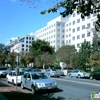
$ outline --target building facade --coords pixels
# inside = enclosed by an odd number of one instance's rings
[[[11,52],[17,52],[18,53],[24,51],[29,51],[29,46],[31,45],[32,41],[36,40],[35,39],[35,36],[33,35],[28,35],[24,36],[20,38],[19,37],[16,41],[15,39],[16,42],[13,41],[12,43],[11,39],[9,45],[11,45],[10,53]],[[12,44],[13,42],[13,46]]]
[[[86,17],[83,19],[82,19],[80,14],[75,12],[76,13],[74,13],[70,16],[64,18],[60,16],[47,23],[48,24],[44,27],[36,31],[35,34],[36,39],[39,39],[44,40],[49,42],[51,46],[53,46],[55,49],[55,51],[59,49],[61,46],[66,45],[74,45],[77,50],[79,50],[79,46],[80,47],[82,42],[84,42],[84,40],[89,41],[87,42],[92,43],[93,35],[96,34],[95,28],[94,28],[96,20],[96,14],[91,14],[91,15]]]

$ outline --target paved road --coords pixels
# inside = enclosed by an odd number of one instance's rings
[[[42,100],[49,100],[44,97],[52,98],[52,100],[91,100],[91,92],[96,91],[94,92],[99,93],[100,91],[100,81],[94,80],[84,79],[70,78],[66,78],[68,77],[64,78],[63,77],[61,78],[54,78],[58,83],[58,87],[57,91],[53,92],[54,91],[49,91],[39,92],[38,96],[40,96],[44,99]],[[26,89],[27,92],[31,93],[32,92]],[[5,80],[4,78],[3,80]],[[18,88],[20,88],[19,86]]]

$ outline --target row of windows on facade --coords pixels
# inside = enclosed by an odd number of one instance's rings
[[[26,37],[26,39],[33,40],[35,39],[32,37]]]
[[[22,51],[28,51],[28,49],[26,49],[22,48]]]
[[[60,41],[62,40],[58,40],[57,39],[57,43],[60,43],[64,44],[64,40]],[[47,41],[51,44],[52,44],[56,43],[56,41],[54,40],[50,41]]]
[[[94,17],[94,16],[97,16],[97,14],[96,13],[94,13],[86,17],[89,19],[91,16]],[[73,13],[73,17],[74,17],[81,14],[80,13]],[[76,14],[78,14],[76,15]]]
[[[55,43],[55,40],[51,41],[47,41],[52,44],[53,43]],[[80,35],[77,35],[77,39],[80,39],[81,38]],[[87,37],[90,37],[90,33],[91,32],[87,33]],[[82,34],[82,38],[85,38],[85,34]],[[70,43],[71,43],[71,40],[69,40],[69,42],[68,41],[68,39],[66,43]],[[75,40],[75,36],[74,37],[73,35],[72,40]],[[60,43],[60,40],[57,40],[57,43]],[[69,37],[71,37],[71,34],[69,34]],[[64,34],[62,37],[64,38]],[[43,40],[47,40],[49,39],[45,39]],[[65,36],[68,37],[68,35]],[[64,43],[64,41],[61,42]]]
[[[82,25],[82,30],[85,29],[89,29],[91,26],[90,22],[89,24],[88,22],[87,27],[84,26],[86,25]],[[80,27],[77,27],[77,31],[80,31],[81,30]],[[75,32],[75,28],[71,31],[74,33]],[[97,22],[93,22],[93,26],[95,26],[95,23]],[[68,32],[68,29],[65,31]],[[71,30],[70,28],[69,31]]]
[[[55,28],[55,24],[52,25],[47,27],[43,29],[36,33],[37,34],[41,33],[53,28],[54,26]],[[66,23],[61,22],[57,22],[57,26],[64,27],[65,27],[65,24]],[[80,19],[82,18],[78,19],[77,18],[77,23],[80,23]],[[71,22],[68,24],[66,24],[67,28],[69,24],[70,27],[71,23]],[[87,16],[87,19],[91,18],[91,14],[90,16]],[[74,26],[75,22],[75,21],[73,21],[72,23]],[[93,17],[97,15],[95,14],[94,12]],[[84,19],[81,20],[84,21],[85,21],[85,17]],[[75,13],[73,15],[75,18]]]
[[[56,31],[54,30],[56,29],[52,30],[46,33],[42,34],[39,36],[38,37],[40,38],[50,34]],[[82,30],[85,29],[87,29],[91,27],[91,24],[89,22],[85,28],[85,25],[82,25]],[[66,31],[63,29],[57,29],[57,32],[60,33],[60,32],[63,33]],[[71,29],[71,28],[67,29],[66,30],[67,33],[69,31],[70,33]],[[80,31],[81,30],[80,27],[77,27],[77,31]],[[93,25],[94,27],[96,23],[96,22],[94,20]],[[75,28],[71,31],[74,33],[75,32]]]
[[[40,30],[40,31],[35,34],[37,34],[47,31],[50,29],[54,28],[55,26],[55,24],[52,25]],[[57,22],[57,26],[61,26],[61,28],[65,26],[66,25],[62,22]]]
[[[31,44],[33,42],[31,41],[27,41],[25,42]],[[24,42],[23,40],[22,42]]]
[[[71,44],[71,40],[68,41],[67,39],[66,44]],[[81,43],[77,43],[77,47],[78,49],[81,45]],[[87,42],[90,44],[90,41]],[[75,47],[75,44],[74,45]]]
[[[71,36],[71,34],[67,35],[66,34],[66,38],[72,37]],[[96,33],[95,29],[94,31],[93,29],[93,35],[97,34]],[[83,33],[82,36],[82,38],[85,38],[85,33]],[[90,36],[90,32],[88,32],[87,35],[87,37]]]
[[[85,18],[82,19],[83,18],[79,18],[79,19],[76,20],[78,21],[73,21],[72,24],[73,25],[75,25],[76,22],[79,23],[80,23],[81,20],[84,21],[85,21]],[[71,22],[70,22],[66,24],[66,27],[71,26]],[[91,18],[89,17],[91,16],[87,16],[87,19]],[[93,14],[93,17],[97,15],[95,14]]]

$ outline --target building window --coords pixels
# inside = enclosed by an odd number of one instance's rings
[[[77,31],[80,31],[80,27],[77,27]]]
[[[64,38],[64,35],[62,35],[62,38]]]
[[[22,44],[22,47],[24,47],[24,44]]]
[[[71,37],[71,34],[69,34],[69,37]]]
[[[62,33],[64,33],[64,29],[62,29]]]
[[[31,41],[28,42],[31,44]]]
[[[77,35],[77,39],[80,39],[80,35]]]
[[[75,13],[74,12],[73,17],[75,17]]]
[[[58,21],[57,26],[60,26],[60,23]]]
[[[71,31],[71,28],[69,28],[69,31]]]
[[[88,32],[87,35],[88,38],[90,36],[90,32]]]
[[[87,28],[90,28],[90,23],[88,23],[87,26]]]
[[[82,30],[85,29],[85,25],[82,25]]]
[[[31,40],[31,37],[28,38]]]
[[[28,43],[28,41],[25,42]]]
[[[68,44],[68,40],[67,39],[66,44]]]
[[[75,23],[75,21],[73,21],[73,26]]]
[[[28,49],[25,50],[28,51]]]
[[[73,34],[75,31],[75,29],[73,29]]]
[[[31,39],[34,40],[34,38]]]
[[[85,38],[85,34],[82,34],[82,38]]]
[[[60,29],[58,29],[57,32],[60,32]]]
[[[87,16],[87,19],[91,18],[90,17],[90,16],[91,15]]]
[[[80,44],[77,44],[77,48],[81,47],[80,46]]]
[[[82,18],[82,21],[85,21],[85,18]]]
[[[25,46],[28,47],[28,45]]]
[[[95,29],[94,31],[93,29],[93,35],[97,34],[96,33]]]
[[[71,26],[71,22],[70,21],[69,26]]]
[[[24,48],[22,48],[22,51],[24,51]]]
[[[75,40],[75,35],[73,38],[72,36],[72,40]]]
[[[80,19],[77,19],[77,23],[81,22],[80,21]]]
[[[68,38],[68,35],[66,35],[66,38]]]
[[[66,27],[68,27],[68,24],[66,24]]]
[[[60,40],[57,40],[57,43],[60,43]]]
[[[28,39],[28,37],[25,38]]]
[[[94,21],[93,24],[94,27],[96,25],[96,21]]]
[[[71,43],[71,40],[69,40],[69,43]]]

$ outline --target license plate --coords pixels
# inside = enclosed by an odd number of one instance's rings
[[[52,89],[52,87],[48,87],[48,89]]]

